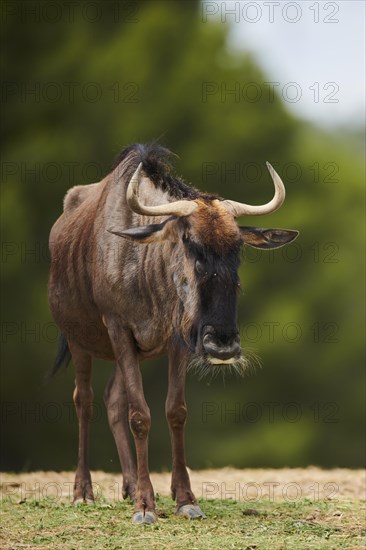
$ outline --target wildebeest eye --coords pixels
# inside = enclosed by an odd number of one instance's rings
[[[204,264],[201,261],[197,260],[196,259],[195,265],[196,271],[199,276],[203,276],[206,272]]]

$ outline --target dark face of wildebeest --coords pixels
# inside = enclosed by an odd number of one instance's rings
[[[127,194],[130,206],[137,213],[159,215],[166,213],[174,215],[160,223],[136,227],[114,233],[139,243],[170,242],[172,246],[169,256],[162,259],[168,266],[168,280],[173,281],[181,304],[177,335],[187,344],[191,354],[190,367],[200,367],[202,372],[212,371],[212,366],[228,366],[241,373],[247,368],[247,359],[241,353],[240,338],[237,323],[237,301],[240,284],[238,273],[241,249],[244,244],[260,248],[276,248],[290,242],[297,236],[298,232],[278,229],[264,229],[238,226],[234,218],[253,209],[264,207],[252,207],[231,201],[223,201],[215,198],[180,201],[167,205],[148,207],[138,201],[139,167],[132,179]],[[277,208],[284,200],[284,190],[282,182],[272,168],[271,173],[276,186]]]

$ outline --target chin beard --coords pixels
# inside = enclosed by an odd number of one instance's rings
[[[187,366],[187,372],[197,375],[200,381],[203,377],[208,377],[211,379],[215,378],[221,374],[224,380],[226,374],[231,375],[233,374],[237,376],[244,377],[254,373],[257,367],[261,367],[261,361],[254,351],[246,349],[244,353],[244,349],[239,357],[226,360],[222,360],[202,354],[192,354]]]

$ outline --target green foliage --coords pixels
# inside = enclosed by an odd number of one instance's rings
[[[189,421],[187,439],[189,464],[194,467],[210,465],[269,466],[318,464],[325,466],[360,466],[363,460],[362,391],[363,296],[360,282],[364,266],[361,246],[362,158],[357,147],[350,147],[348,137],[322,132],[293,117],[277,94],[271,101],[265,92],[253,103],[229,94],[221,96],[220,87],[231,89],[236,82],[263,84],[267,79],[250,55],[227,49],[228,26],[201,22],[197,2],[138,2],[134,23],[127,16],[117,19],[109,2],[104,2],[102,23],[89,23],[77,8],[72,24],[65,17],[53,25],[44,20],[25,24],[13,16],[4,30],[5,52],[2,59],[8,91],[3,130],[2,216],[3,232],[3,283],[7,286],[2,305],[3,349],[4,457],[2,465],[6,469],[71,468],[76,462],[77,423],[72,410],[73,367],[45,387],[42,376],[52,362],[56,349],[56,334],[47,305],[46,289],[48,266],[47,241],[51,225],[61,212],[64,193],[73,185],[95,181],[108,172],[114,156],[128,143],[158,139],[178,154],[177,171],[196,186],[232,199],[255,204],[270,200],[272,188],[264,163],[269,160],[283,177],[288,192],[285,206],[271,216],[241,223],[300,229],[300,238],[290,246],[270,253],[245,250],[241,274],[244,293],[240,298],[239,313],[243,347],[255,348],[264,366],[246,380],[188,381]],[[143,367],[153,422],[150,445],[151,468],[170,467],[168,434],[164,418],[167,367],[158,360]],[[92,467],[119,470],[118,461],[103,409],[101,394],[112,367],[97,362],[94,371],[96,415],[92,433]],[[206,96],[208,82],[219,91]]]

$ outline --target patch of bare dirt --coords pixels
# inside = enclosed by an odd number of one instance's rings
[[[210,498],[244,500],[249,502],[264,499],[293,502],[305,497],[313,501],[323,499],[354,499],[365,500],[366,478],[364,470],[339,469],[324,470],[313,466],[303,469],[299,468],[287,469],[238,469],[230,468],[190,471],[191,484],[194,492],[198,498]],[[39,471],[30,473],[15,474],[9,473],[1,473],[1,498],[10,496],[22,500],[47,498],[64,500],[71,499],[74,479],[74,472]],[[120,474],[111,474],[95,470],[92,474],[95,496],[110,501],[120,500],[122,496],[122,479]],[[167,473],[152,473],[151,477],[155,492],[161,495],[169,495],[171,474]]]

